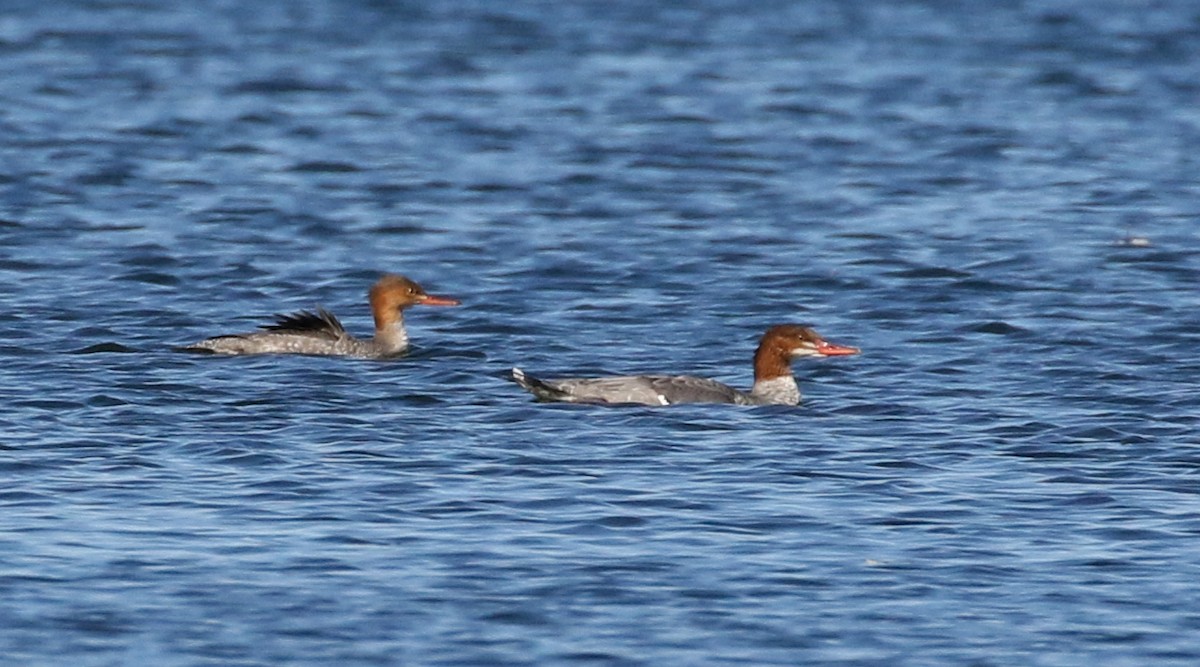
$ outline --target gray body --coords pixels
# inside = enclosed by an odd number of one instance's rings
[[[571,378],[542,380],[528,375],[515,367],[512,371],[512,379],[541,400],[580,403],[640,404],[657,406],[690,403],[719,403],[743,405],[766,405],[770,404],[797,405],[800,400],[800,392],[793,377],[783,377],[757,382],[750,392],[744,392],[714,380],[691,376],[646,375],[640,376],[615,376],[599,378]]]
[[[386,358],[404,352],[408,346],[408,339],[402,319],[398,318],[395,324],[377,333],[373,339],[363,340],[350,335],[334,315],[319,308],[316,313],[303,311],[290,315],[278,315],[275,324],[264,326],[262,331],[213,337],[191,345],[184,349],[232,355],[249,354],[296,354],[342,356],[365,358]]]

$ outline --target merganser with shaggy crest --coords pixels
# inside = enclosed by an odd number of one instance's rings
[[[770,327],[763,335],[754,356],[754,384],[748,393],[710,379],[691,376],[650,375],[591,378],[541,379],[530,376],[517,367],[512,369],[512,379],[542,401],[613,404],[639,404],[659,406],[687,403],[720,403],[744,405],[799,405],[801,394],[791,370],[791,361],[798,357],[858,355],[859,349],[827,342],[812,329],[803,325],[784,324]]]
[[[403,323],[403,309],[411,305],[453,306],[461,304],[457,299],[427,294],[419,284],[403,276],[386,274],[369,290],[369,300],[375,324],[374,338],[361,340],[349,334],[333,314],[318,307],[316,312],[302,311],[287,315],[277,315],[275,324],[265,325],[257,332],[217,336],[186,346],[185,350],[233,355],[254,354],[294,354],[344,356],[373,359],[392,357],[405,351],[408,346],[408,336]]]

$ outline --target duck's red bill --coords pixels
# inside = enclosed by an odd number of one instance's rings
[[[420,302],[422,305],[437,306],[455,306],[460,305],[461,301],[448,297],[430,295],[426,295]]]
[[[838,345],[824,341],[821,341],[817,346],[817,350],[821,355],[828,356],[837,356],[852,355],[860,353],[859,348]]]

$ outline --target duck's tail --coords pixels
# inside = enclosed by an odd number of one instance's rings
[[[512,380],[535,396],[538,400],[549,401],[572,401],[573,397],[568,393],[548,383],[527,374],[519,368],[515,367],[511,371]]]

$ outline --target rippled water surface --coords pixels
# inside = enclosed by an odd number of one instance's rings
[[[1193,665],[1200,661],[1199,256],[1200,8],[1182,1],[840,2],[179,2],[14,0],[0,12],[0,647],[7,664],[424,665]],[[777,322],[806,322],[862,356],[796,364],[806,402],[799,408],[703,406],[609,408],[537,404],[504,376],[515,363],[536,374],[684,371],[747,387],[750,355],[762,330]],[[324,305],[360,334],[371,330],[364,292],[381,271],[403,272],[464,306],[410,310],[411,354],[388,363],[305,357],[219,358],[175,351],[205,335],[250,330],[274,313]]]

